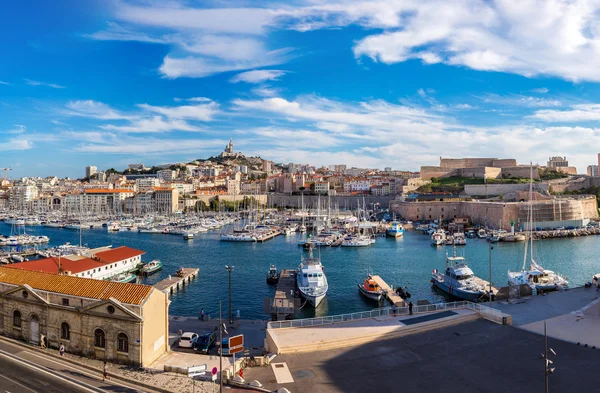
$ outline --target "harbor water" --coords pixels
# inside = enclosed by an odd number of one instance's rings
[[[264,243],[240,243],[220,242],[218,230],[196,235],[196,239],[185,241],[182,236],[138,233],[133,231],[109,232],[104,229],[82,230],[82,244],[92,247],[124,245],[146,251],[141,260],[161,259],[164,264],[163,270],[138,282],[151,285],[175,273],[179,267],[196,267],[200,269],[199,278],[183,290],[173,295],[170,310],[171,315],[197,316],[202,308],[214,318],[218,315],[219,300],[223,300],[223,311],[228,312],[228,275],[224,265],[235,265],[232,275],[232,307],[234,312],[239,309],[242,319],[269,319],[264,312],[264,299],[273,296],[274,288],[266,283],[266,273],[273,263],[279,268],[297,268],[304,250],[297,245],[302,235],[281,236]],[[391,286],[407,286],[413,301],[425,299],[435,303],[446,299],[430,287],[431,270],[444,268],[446,253],[453,253],[451,246],[430,246],[429,237],[417,231],[406,231],[402,239],[378,238],[376,244],[369,247],[354,247],[320,248],[320,254],[329,283],[329,290],[326,298],[317,310],[305,309],[297,317],[308,317],[348,313],[373,309],[377,304],[360,296],[357,286],[368,273],[380,275]],[[591,279],[592,275],[600,272],[598,252],[600,248],[600,236],[575,237],[534,241],[535,260],[545,268],[568,276],[571,287],[580,286]],[[501,243],[492,244],[492,278],[494,285],[499,287],[507,284],[507,270],[518,271],[523,267],[524,243]],[[467,245],[457,249],[457,254],[464,255],[475,274],[489,280],[489,243],[480,239],[467,239]],[[80,231],[37,226],[25,228],[28,234],[50,236],[50,247],[66,243],[80,244]],[[0,234],[10,235],[11,226],[0,222]]]

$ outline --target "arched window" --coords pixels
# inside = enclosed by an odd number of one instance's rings
[[[105,348],[105,334],[103,330],[101,329],[96,329],[94,333],[94,346],[97,347],[101,348]]]
[[[128,336],[124,333],[119,333],[117,337],[117,351],[119,352],[123,352],[127,353],[128,351]]]
[[[16,327],[20,328],[22,323],[20,311],[16,310],[13,313],[13,326]]]
[[[61,338],[66,340],[70,340],[70,328],[68,324],[69,323],[63,322],[61,325]]]

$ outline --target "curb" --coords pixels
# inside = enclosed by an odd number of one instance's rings
[[[28,349],[33,350],[49,358],[71,364],[97,373],[101,373],[101,370],[88,365],[79,363],[74,360],[57,356],[51,353],[49,353],[35,346],[17,340],[11,339],[0,335],[0,341],[2,341],[17,345]],[[111,374],[111,378],[127,384],[136,385],[148,389],[164,393],[173,393],[173,391],[162,388],[149,385],[143,382],[138,382],[134,383],[130,380],[117,374]]]

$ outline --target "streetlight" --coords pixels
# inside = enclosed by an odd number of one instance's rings
[[[489,298],[490,304],[492,301],[492,297],[493,293],[492,286],[492,252],[493,248],[492,243],[489,243]]]
[[[225,268],[228,272],[229,300],[229,324],[233,324],[232,304],[232,301],[231,297],[232,293],[231,290],[231,273],[234,268],[234,266],[230,266],[226,265]]]
[[[539,357],[540,359],[544,359],[545,388],[545,392],[548,393],[549,389],[549,375],[555,371],[555,368],[549,366],[554,363],[549,359],[548,354],[549,350],[553,355],[557,355],[555,351],[551,348],[548,348],[547,335],[546,325],[546,321],[544,321],[544,328],[545,348],[544,352]]]

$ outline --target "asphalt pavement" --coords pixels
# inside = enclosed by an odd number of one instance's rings
[[[139,388],[131,384],[126,384],[111,380],[103,381],[101,371],[96,372],[76,366],[44,354],[33,348],[27,348],[0,339],[0,389],[1,393],[51,393],[68,392],[81,393],[104,392],[108,391],[113,392],[133,393],[140,392],[149,392],[149,390]]]

